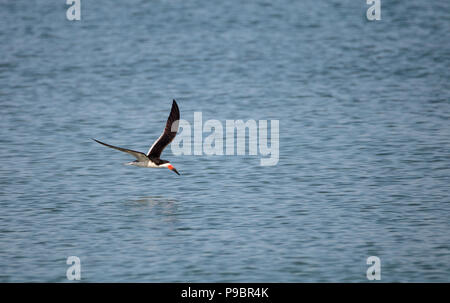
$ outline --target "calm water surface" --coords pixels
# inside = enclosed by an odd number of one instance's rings
[[[368,258],[373,255],[381,257],[383,282],[450,281],[450,71],[449,1],[382,1],[382,21],[367,22],[365,1],[229,1],[150,1],[132,0],[121,3],[82,0],[82,21],[67,22],[65,1],[0,1],[0,281],[66,281],[67,256],[77,256],[81,259],[82,281],[211,282],[271,281],[276,282],[365,282]],[[182,118],[192,122],[194,112],[203,112],[203,120],[280,120],[280,160],[277,166],[259,166],[260,156],[175,156],[169,147],[163,154],[182,173],[181,177],[167,170],[143,169],[121,165],[133,158],[90,141],[90,137],[145,152],[162,130],[173,97],[178,101]]]

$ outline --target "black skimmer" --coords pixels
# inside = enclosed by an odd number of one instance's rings
[[[178,171],[173,167],[170,162],[166,160],[160,159],[160,156],[165,147],[170,144],[175,137],[178,130],[180,116],[179,109],[175,100],[173,100],[171,111],[169,116],[164,130],[160,137],[156,140],[150,148],[147,154],[140,152],[111,145],[107,144],[95,139],[92,139],[98,143],[117,150],[128,153],[134,156],[137,160],[125,164],[143,167],[158,168],[165,167],[171,170],[180,175]]]

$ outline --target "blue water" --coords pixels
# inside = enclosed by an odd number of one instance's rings
[[[32,281],[66,282],[67,256],[78,256],[81,261],[81,282],[254,282],[366,282],[367,257],[378,256],[381,261],[381,282],[450,282],[450,36],[449,1],[382,1],[382,20],[369,22],[366,18],[366,1],[185,1],[82,1],[81,21],[67,21],[65,1],[0,1],[0,282]],[[168,147],[161,157],[170,160],[182,175],[178,176],[166,169],[146,169],[122,165],[134,158],[91,141],[91,137],[144,152],[160,134],[174,97],[179,104],[182,119],[193,121],[194,112],[201,112],[205,120],[280,120],[280,158],[277,166],[260,166],[260,156],[175,156]]]

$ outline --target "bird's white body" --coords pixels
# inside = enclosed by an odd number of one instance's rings
[[[140,167],[151,168],[169,168],[167,167],[171,164],[170,163],[166,163],[159,165],[158,165],[153,162],[149,160],[150,161],[140,162],[130,162],[125,164],[127,165],[131,165]]]

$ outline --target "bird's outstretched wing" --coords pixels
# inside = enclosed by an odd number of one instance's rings
[[[114,149],[131,154],[132,155],[139,161],[147,161],[148,159],[148,158],[144,153],[136,151],[123,148],[110,145],[95,139],[91,139],[98,143]]]
[[[148,157],[154,157],[159,158],[162,152],[167,145],[170,144],[175,137],[177,133],[179,124],[180,114],[178,106],[175,100],[173,100],[171,111],[169,116],[164,130],[160,137],[156,140],[150,148],[147,154]]]

